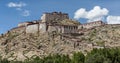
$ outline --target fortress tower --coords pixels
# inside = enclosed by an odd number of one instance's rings
[[[41,18],[42,22],[48,22],[48,23],[52,21],[60,21],[65,19],[69,19],[69,17],[67,13],[57,12],[53,12],[51,13],[44,13]]]

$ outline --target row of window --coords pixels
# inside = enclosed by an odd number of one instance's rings
[[[64,28],[71,29],[78,29],[78,27],[76,26],[64,26]]]

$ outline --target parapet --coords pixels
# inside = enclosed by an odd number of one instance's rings
[[[59,12],[55,12],[47,13],[49,12],[44,12],[44,14],[56,15],[69,15],[66,13]]]
[[[53,12],[50,14],[54,15],[52,14],[61,15],[69,15],[67,13],[57,12]]]

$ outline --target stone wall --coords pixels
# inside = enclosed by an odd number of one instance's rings
[[[52,26],[48,26],[48,32],[55,32],[53,31],[60,33],[62,32],[62,26],[56,26],[52,25],[54,26],[50,25]]]
[[[60,20],[69,19],[69,18],[68,14],[59,12],[55,12],[51,13],[47,13],[43,14],[41,18],[42,22],[47,22],[56,21]]]
[[[85,28],[90,29],[88,28],[92,28],[98,26],[100,26],[106,24],[101,21],[95,21],[97,22],[92,22],[80,25],[79,25],[78,29]]]

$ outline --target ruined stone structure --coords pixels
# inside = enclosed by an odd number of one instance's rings
[[[88,29],[91,28],[98,26],[104,25],[106,24],[101,21],[94,21],[96,22],[92,22],[84,24],[78,26],[79,29],[84,28]]]
[[[53,12],[51,13],[44,13],[41,18],[41,20],[37,20],[30,22],[25,22],[18,24],[18,28],[21,27],[25,27],[25,32],[28,33],[36,33],[36,32],[40,33],[51,32],[66,33],[79,33],[78,30],[82,28],[88,28],[86,29],[91,28],[96,26],[100,26],[105,24],[101,21],[98,21],[85,24],[80,24],[80,22],[70,19],[67,13],[57,12]]]

